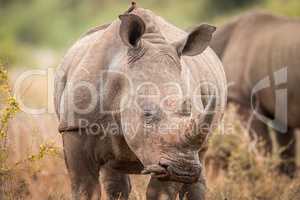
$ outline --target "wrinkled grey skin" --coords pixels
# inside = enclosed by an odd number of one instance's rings
[[[285,173],[292,175],[295,169],[295,141],[294,130],[300,127],[300,105],[299,107],[300,95],[298,85],[300,78],[300,38],[298,37],[300,33],[300,21],[276,16],[262,12],[253,12],[239,17],[219,28],[217,32],[214,34],[211,46],[222,60],[227,78],[229,84],[234,83],[229,89],[228,100],[241,106],[240,112],[247,119],[252,112],[250,103],[251,101],[251,92],[258,82],[266,77],[271,79],[271,86],[255,94],[256,108],[259,113],[273,119],[275,114],[275,103],[278,103],[277,110],[279,112],[277,124],[286,125],[289,130],[281,132],[277,131],[276,136],[280,147],[287,147],[282,153],[282,158],[286,161],[280,165],[280,169]],[[268,132],[267,125],[254,116],[251,127],[261,141],[265,142],[267,152],[272,151],[272,144],[270,135]],[[287,123],[285,123],[282,110],[279,110],[278,107],[285,109],[286,106],[282,100],[275,101],[275,96],[281,87],[283,89],[287,87],[288,100],[287,107]],[[276,85],[276,81],[273,73],[285,67],[287,67],[287,84]]]
[[[179,192],[181,199],[199,200],[205,197],[205,182],[201,166],[202,158],[198,156],[204,151],[209,133],[219,123],[223,113],[226,101],[226,81],[221,63],[215,54],[208,46],[215,28],[208,25],[202,25],[196,28],[189,34],[173,26],[151,12],[141,8],[134,8],[109,25],[97,27],[84,36],[69,50],[57,72],[55,84],[55,102],[56,110],[59,120],[59,130],[62,134],[66,164],[70,175],[73,199],[100,199],[100,193],[107,199],[128,199],[131,188],[130,181],[128,174],[151,174],[151,178],[146,195],[149,200],[175,199]],[[105,127],[111,123],[120,128],[117,132],[90,134],[94,124]],[[183,92],[183,96],[174,96],[166,103],[160,104],[164,98],[175,93],[170,82],[178,84]],[[74,107],[82,109],[87,108],[95,93],[97,98],[97,104],[86,113],[76,111]],[[86,82],[95,87],[92,94],[84,87],[79,87],[76,83]],[[165,133],[162,129],[157,129],[159,125],[177,126]],[[194,103],[190,101],[195,91],[203,96]],[[158,89],[160,93],[157,100],[153,95]],[[127,125],[136,125],[135,130],[127,127]],[[209,129],[201,129],[202,124],[207,125]],[[196,104],[202,108],[202,113],[196,108]],[[88,123],[81,124],[82,118]],[[207,81],[211,84],[203,84]]]

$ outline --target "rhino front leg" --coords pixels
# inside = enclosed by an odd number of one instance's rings
[[[253,110],[247,107],[242,106],[238,106],[238,114],[242,117],[242,121],[243,125],[247,128],[249,128],[249,132],[252,140],[257,140],[258,150],[261,152],[266,155],[272,153],[272,149],[273,147],[271,135],[270,135],[267,124],[259,119],[255,114]],[[264,112],[264,110],[258,106],[254,109],[256,113],[260,113],[265,116],[268,116],[268,113]]]
[[[130,192],[131,192],[131,185],[129,176],[125,174],[121,173],[106,166],[105,166],[100,169],[100,180],[103,189],[102,194],[105,200],[128,200]]]
[[[251,129],[250,131],[252,138],[257,138],[258,149],[264,154],[267,155],[271,154],[272,152],[273,147],[271,135],[269,132],[267,124],[266,124],[255,117],[251,123]]]
[[[100,189],[98,180],[99,176],[99,168],[89,158],[87,151],[84,149],[87,136],[79,135],[78,132],[69,132],[63,134],[63,141],[65,160],[71,181],[72,197],[73,200],[93,200],[100,199]]]
[[[289,128],[287,132],[286,133],[276,132],[276,138],[279,145],[279,149],[281,160],[281,161],[278,167],[280,171],[281,172],[291,177],[294,177],[297,169],[296,158],[296,139],[294,131],[294,129]]]
[[[206,186],[205,180],[202,176],[198,181],[197,183],[191,184],[185,184],[182,188],[182,189],[179,194],[179,200],[205,200]]]
[[[173,182],[161,181],[156,178],[151,177],[147,190],[146,199],[149,200],[175,200],[177,196],[183,185],[182,183]]]

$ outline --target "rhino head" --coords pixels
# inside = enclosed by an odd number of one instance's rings
[[[159,31],[150,26],[139,16],[131,13],[128,13],[120,16],[121,23],[119,33],[122,41],[127,47],[126,65],[123,69],[123,72],[130,81],[122,90],[121,104],[126,105],[120,114],[123,133],[126,141],[132,150],[140,160],[144,166],[143,174],[149,174],[162,180],[190,183],[197,181],[201,172],[201,165],[198,154],[209,132],[214,116],[213,112],[216,106],[216,99],[212,96],[204,109],[200,111],[196,109],[187,91],[187,85],[183,79],[182,74],[183,65],[181,61],[184,56],[195,56],[200,54],[206,49],[215,30],[215,27],[205,24],[201,25],[193,30],[184,38],[176,42],[170,43],[165,39]]]

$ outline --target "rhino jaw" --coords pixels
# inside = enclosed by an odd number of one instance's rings
[[[142,174],[149,174],[153,177],[163,181],[173,181],[187,184],[191,184],[197,182],[200,176],[201,172],[201,166],[199,165],[187,165],[187,167],[179,166],[178,164],[171,161],[165,159],[161,159],[161,161],[157,164],[146,166],[142,172]]]

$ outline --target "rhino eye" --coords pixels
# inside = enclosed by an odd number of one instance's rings
[[[159,108],[155,106],[150,109],[145,108],[143,114],[143,118],[144,122],[148,124],[152,123],[157,122],[160,120],[161,114],[160,110]]]
[[[191,100],[184,100],[181,105],[181,107],[180,114],[186,116],[190,116],[191,114]]]
[[[144,113],[144,117],[147,118],[148,118],[153,116],[153,112],[149,111],[150,110],[145,110]]]

